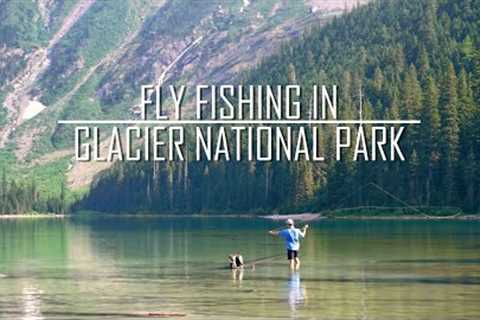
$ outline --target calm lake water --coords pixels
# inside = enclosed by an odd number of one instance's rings
[[[173,219],[135,218],[102,218],[104,219],[30,220],[0,221],[0,319],[127,319],[131,313],[155,311],[185,313],[187,319],[295,318],[306,319],[480,319],[480,223],[476,221],[322,221],[311,224],[310,234],[302,244],[302,266],[299,272],[289,272],[282,242],[267,235],[265,231],[279,225],[259,219],[214,219],[186,218]],[[239,250],[248,261],[277,256],[260,261],[255,268],[237,272],[225,269],[227,255]]]

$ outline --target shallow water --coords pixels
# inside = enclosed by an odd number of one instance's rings
[[[289,272],[282,242],[265,234],[277,224],[258,219],[210,219],[190,218],[168,219],[141,218],[103,219],[29,220],[0,221],[0,319],[127,319],[133,313],[155,311],[185,313],[187,319],[293,318],[298,319],[480,319],[480,223],[475,221],[323,221],[311,224],[310,234],[302,244],[302,266],[299,272]],[[257,263],[255,268],[235,272],[225,269],[227,254],[240,250],[247,261],[276,256]]]

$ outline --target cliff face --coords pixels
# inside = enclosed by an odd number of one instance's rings
[[[178,0],[127,0],[119,2],[115,0],[79,0],[75,1],[53,0],[38,0],[31,3],[16,1],[1,4],[4,22],[0,23],[0,101],[3,107],[0,113],[0,148],[13,153],[18,161],[37,165],[47,163],[68,155],[73,142],[71,128],[57,127],[57,119],[124,118],[132,117],[133,108],[138,100],[140,85],[150,83],[182,83],[192,86],[198,83],[235,83],[241,73],[277,50],[282,42],[300,36],[304,30],[319,24],[361,3],[355,0],[343,1],[294,1],[276,0],[258,1],[250,0],[226,1],[214,0],[202,2],[200,7],[196,1]]]

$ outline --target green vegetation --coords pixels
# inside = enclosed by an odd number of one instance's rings
[[[119,164],[94,185],[88,197],[76,207],[111,212],[141,210],[156,212],[272,211],[305,210],[319,211],[345,207],[380,206],[399,207],[399,202],[364,185],[374,183],[397,198],[416,206],[460,207],[464,212],[478,212],[480,193],[480,52],[480,8],[471,0],[406,1],[387,0],[375,2],[336,19],[325,27],[311,32],[300,40],[285,45],[280,54],[268,59],[245,77],[247,84],[276,84],[297,83],[307,88],[314,84],[338,84],[341,89],[339,103],[342,119],[354,119],[358,117],[358,93],[361,88],[364,94],[364,117],[368,119],[422,119],[422,126],[408,128],[408,137],[401,142],[407,157],[406,162],[330,161],[321,164],[304,161],[285,163],[204,163],[200,162]],[[322,128],[324,154],[332,154],[333,133],[331,128]]]
[[[17,172],[16,161],[15,157],[13,153],[5,150],[1,150],[0,153],[0,168],[4,171],[5,171],[8,176],[14,176]]]
[[[45,31],[45,27],[38,10],[37,4],[33,1],[0,1],[0,44],[4,44],[8,47],[19,47],[25,49],[30,49],[34,47],[43,46],[47,41],[47,34]]]
[[[7,118],[7,111],[5,108],[1,107],[0,110],[0,127],[6,124]],[[3,106],[3,102],[5,98],[5,94],[4,93],[0,91],[0,106]]]
[[[2,63],[0,66],[0,87],[4,88],[7,82],[11,80],[15,77],[17,73],[25,67],[26,63],[24,56],[25,52],[18,52],[18,55],[13,55],[6,57],[2,57]],[[8,90],[4,90],[5,92]]]
[[[98,82],[98,75],[94,75],[91,79],[79,88],[76,97],[72,99],[67,108],[65,108],[60,117],[62,119],[77,119],[79,114],[83,119],[102,119],[102,113],[100,104],[96,98],[95,100],[95,89]],[[52,144],[56,147],[66,147],[70,146],[72,141],[74,141],[74,126],[57,126],[55,131],[51,139]]]
[[[48,21],[48,31],[51,36],[60,29],[65,17],[69,14],[78,1],[79,0],[57,0],[53,2],[50,15],[49,14],[50,21]]]
[[[47,105],[50,105],[73,88],[75,84],[85,75],[89,68],[93,66],[108,53],[117,48],[129,32],[137,26],[139,22],[133,1],[123,1],[105,0],[96,2],[70,31],[53,49],[50,55],[52,62],[47,71],[40,80],[39,85],[44,94],[41,101]],[[58,77],[59,73],[65,77]]]
[[[0,180],[0,214],[18,214],[32,212],[48,212],[65,213],[70,202],[74,201],[75,195],[65,188],[65,176],[58,172],[65,172],[69,163],[69,159],[65,158],[57,161],[31,168],[19,168],[16,164],[15,156],[10,152],[4,150],[0,152],[0,168],[2,168]]]
[[[472,0],[400,1],[386,0],[373,3],[334,20],[329,24],[283,46],[280,53],[268,59],[243,77],[245,84],[278,84],[297,83],[308,89],[313,84],[338,84],[340,88],[339,110],[343,119],[358,118],[358,93],[361,88],[364,94],[364,117],[371,119],[422,119],[422,126],[408,128],[408,134],[402,142],[408,161],[388,163],[346,160],[342,162],[313,163],[308,161],[271,163],[239,162],[136,163],[118,164],[96,182],[88,196],[75,207],[104,211],[201,212],[226,212],[315,211],[353,207],[398,207],[399,203],[386,195],[365,187],[366,183],[373,182],[389,193],[424,211],[439,207],[458,207],[467,212],[478,212],[480,192],[480,95],[480,11]],[[150,81],[154,76],[151,67],[160,53],[151,45],[169,38],[184,39],[198,27],[200,34],[207,34],[209,30],[226,30],[233,39],[244,32],[249,20],[256,21],[258,12],[267,17],[271,12],[272,1],[255,1],[240,14],[240,2],[227,6],[219,1],[209,1],[205,6],[194,6],[187,0],[172,0],[146,20],[131,52],[120,58],[120,64],[135,62],[141,52],[152,51],[137,68],[130,69],[122,78],[115,79],[115,68],[101,68],[62,106],[40,115],[18,128],[17,134],[39,125],[46,127],[28,158],[71,144],[73,131],[66,127],[56,127],[54,119],[125,118],[125,112],[137,96],[139,84]],[[40,80],[38,90],[45,105],[54,105],[84,77],[90,68],[116,49],[129,33],[143,23],[139,14],[150,2],[104,0],[96,2],[50,53],[51,64]],[[75,197],[63,189],[68,159],[33,168],[18,165],[11,151],[5,150],[0,155],[0,167],[5,172],[6,180],[2,193],[10,211],[60,208],[58,204],[73,201]],[[0,16],[5,17],[0,24],[0,35],[14,34],[6,44],[29,50],[45,44],[76,2],[66,0],[56,2],[51,9],[51,20],[46,26],[40,16],[36,4],[25,1],[0,2]],[[306,7],[289,1],[259,28],[267,28],[276,21],[304,16]],[[320,129],[323,138],[320,148],[324,154],[332,154],[334,131],[325,127]],[[0,78],[3,83],[17,71],[10,62],[1,70]],[[5,122],[5,111],[0,111],[0,124]],[[16,206],[12,196],[16,191],[20,200]],[[225,14],[218,14],[220,3],[224,6]]]
[[[28,54],[40,47],[47,47],[48,41],[60,27],[65,17],[75,4],[77,0],[57,0],[53,2],[44,1],[46,8],[40,9],[40,1],[21,1],[0,1],[0,45],[6,53],[2,57],[2,62],[0,65],[0,87],[2,87],[16,76],[18,72],[24,69],[26,65],[26,58]],[[40,10],[44,10],[43,17]]]
[[[18,184],[15,180],[8,181],[6,177],[4,173],[0,182],[0,214],[20,214],[34,212],[53,212],[63,214],[67,212],[66,196],[66,188],[63,186],[59,197],[51,197],[44,200],[39,197],[40,193],[34,179],[29,183]]]
[[[104,114],[99,111],[99,105],[96,101],[96,91],[99,79],[105,75],[105,69],[97,69],[70,99],[66,99],[59,105],[58,100],[63,97],[74,88],[77,83],[86,77],[87,72],[118,47],[128,34],[139,27],[141,23],[140,11],[150,7],[150,1],[123,1],[119,3],[112,0],[107,1],[97,1],[58,44],[54,48],[51,53],[52,63],[39,81],[38,90],[43,92],[41,100],[49,107],[55,107],[46,115],[40,115],[19,128],[17,132],[21,133],[36,126],[48,127],[41,136],[37,138],[27,159],[31,159],[55,149],[65,147],[67,141],[71,142],[73,131],[65,127],[56,127],[54,120],[59,119],[90,118],[100,118]],[[63,12],[71,9],[72,4],[70,0],[63,8]]]
[[[138,28],[142,21],[138,11],[151,7],[150,1],[118,1],[97,1],[54,48],[50,54],[51,64],[40,80],[34,94],[45,92],[42,98],[50,107],[71,89],[84,77],[87,71],[109,53],[116,49],[129,32]],[[61,187],[65,182],[65,174],[70,159],[64,159],[43,165],[30,166],[18,163],[11,149],[5,150],[0,153],[0,173],[3,169],[6,174],[9,193],[19,192],[19,201],[27,204],[8,208],[14,212],[44,208],[51,210],[54,206],[47,204],[50,199],[58,199],[61,193]],[[98,80],[104,73],[99,71],[85,83],[69,101],[65,101],[65,106],[56,105],[54,110],[39,115],[34,119],[25,123],[15,131],[18,135],[38,127],[46,129],[35,141],[31,152],[26,156],[27,162],[60,146],[65,146],[64,140],[72,137],[64,133],[61,127],[56,130],[55,119],[62,117],[67,119],[77,117],[80,113],[84,117],[100,117],[99,105],[95,101],[95,91]],[[0,2],[0,7],[9,9],[0,13],[9,17],[3,24],[11,23],[15,28],[9,29],[16,39],[33,39],[32,33],[38,31],[29,25],[41,18],[35,1]],[[74,6],[77,0],[59,0],[49,6],[49,21],[40,21],[42,28],[39,32],[44,42],[37,41],[36,46],[46,46],[48,40],[60,27],[64,19]],[[7,81],[26,64],[22,56],[13,55],[0,70],[0,83]],[[33,204],[30,200],[26,200],[24,192],[28,193],[33,176],[39,203]],[[8,34],[6,29],[0,29],[0,34],[9,38],[8,46],[21,46],[27,48],[26,42],[12,42],[12,36]],[[4,123],[7,111],[0,107],[0,124]],[[67,202],[71,202],[77,193],[66,191]],[[24,17],[35,15],[35,19],[28,20]],[[4,100],[3,91],[0,100]]]
[[[193,28],[197,27],[201,23],[203,18],[214,11],[222,1],[218,0],[211,0],[202,2],[201,5],[192,5],[192,2],[188,0],[171,0],[164,5],[157,13],[147,20],[143,27],[142,36],[147,40],[151,37],[158,35],[174,37],[183,37],[192,32]]]

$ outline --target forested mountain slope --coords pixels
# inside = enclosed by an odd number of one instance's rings
[[[248,74],[245,84],[278,84],[297,83],[307,87],[314,83],[323,84],[338,84],[341,89],[339,105],[342,119],[355,119],[358,114],[358,93],[361,88],[364,95],[364,117],[368,119],[421,119],[422,125],[408,128],[408,135],[401,141],[408,161],[385,162],[351,161],[316,163],[306,161],[269,163],[256,162],[207,162],[119,164],[96,182],[88,196],[76,207],[112,212],[142,210],[157,212],[236,212],[301,209],[320,210],[327,208],[366,206],[403,206],[407,203],[418,206],[459,207],[468,212],[478,212],[480,193],[480,9],[474,0],[428,0],[414,1],[385,0],[375,2],[336,19],[325,27],[314,30],[300,40],[293,41],[283,47],[281,53],[265,60]],[[332,129],[322,128],[324,139],[321,147],[327,154],[332,148]]]
[[[67,184],[67,188],[85,189],[97,173],[109,166],[96,163],[80,164],[72,160],[73,148],[73,127],[57,126],[58,119],[76,119],[133,118],[133,107],[138,103],[140,84],[181,82],[192,86],[199,82],[214,83],[235,79],[244,70],[255,65],[265,56],[273,54],[284,41],[298,37],[307,29],[351,9],[356,5],[365,2],[356,0],[341,1],[229,0],[192,1],[188,0],[46,0],[23,1],[0,1],[0,144],[0,170],[5,172],[7,185],[15,180],[15,186],[2,188],[9,198],[6,211],[22,211],[32,206],[17,203],[32,203],[27,199],[58,197],[62,194],[62,184]]]

